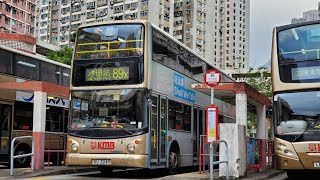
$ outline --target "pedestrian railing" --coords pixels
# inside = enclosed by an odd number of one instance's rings
[[[14,160],[14,159],[19,158],[27,157],[31,156],[32,157],[31,160],[31,167],[33,171],[34,169],[34,138],[31,136],[19,136],[21,137],[16,137],[12,140],[11,145],[10,162],[10,175],[13,176]],[[31,139],[32,141],[32,146],[31,153],[19,155],[14,156],[15,148],[15,141],[18,139]]]
[[[212,142],[211,141],[210,148],[210,180],[213,180],[213,173],[214,165],[225,163],[226,165],[226,179],[229,179],[229,151],[227,142],[224,140],[216,140]],[[226,148],[226,160],[221,160],[219,159],[218,161],[214,161],[213,159],[214,155],[213,146],[214,144],[218,144],[216,143],[221,144],[219,143],[224,143]]]
[[[58,133],[50,132],[46,132],[46,136],[48,134],[49,139],[46,139],[47,146],[44,151],[46,153],[47,159],[47,166],[50,166],[51,162],[53,166],[58,166],[62,165],[62,161],[64,166],[65,163],[64,162],[66,154],[66,138],[67,138],[65,133]]]

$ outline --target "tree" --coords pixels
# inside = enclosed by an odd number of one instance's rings
[[[76,37],[76,33],[72,33],[70,36],[70,40],[71,42],[75,42]]]
[[[255,76],[251,76],[247,75],[246,83],[247,83],[262,94],[270,98],[272,97],[272,88],[271,77],[271,73],[267,71],[263,71],[263,70],[267,69],[263,67],[259,67],[260,72],[256,73],[250,73]]]
[[[72,54],[73,52],[72,48],[65,46],[66,47],[59,49],[61,50],[55,51],[51,51],[53,52],[48,53],[47,58],[55,61],[69,65],[71,65]]]

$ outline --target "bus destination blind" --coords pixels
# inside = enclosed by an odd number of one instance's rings
[[[127,66],[123,67],[117,67],[99,68],[94,68],[86,69],[85,81],[103,81],[122,80],[128,80],[129,78],[129,67]]]

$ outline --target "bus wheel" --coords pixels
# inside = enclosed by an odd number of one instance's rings
[[[108,174],[112,173],[113,169],[113,168],[103,166],[99,166],[98,168],[101,173],[104,174]]]
[[[287,170],[286,173],[287,171],[287,175],[289,179],[289,180],[294,179],[300,179],[301,177],[301,173],[303,173],[297,170]]]
[[[21,158],[16,158],[14,161],[15,168],[16,167],[29,167],[31,162],[31,158],[29,157],[23,157]],[[14,154],[17,155],[29,154],[30,152],[30,151],[29,147],[23,146],[19,146],[21,147],[17,147],[17,149],[16,149]]]
[[[174,148],[172,148],[170,149],[169,158],[169,168],[168,170],[169,174],[176,174],[178,171],[180,161],[180,157],[178,149]]]

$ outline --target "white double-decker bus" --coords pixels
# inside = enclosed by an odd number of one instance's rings
[[[78,29],[72,66],[70,121],[69,125],[66,164],[73,165],[98,166],[101,172],[109,172],[116,168],[168,168],[172,174],[180,167],[197,165],[199,153],[199,136],[205,133],[205,108],[210,102],[210,96],[196,91],[191,88],[191,84],[203,82],[203,74],[210,69],[215,69],[211,64],[197,55],[187,47],[147,21],[115,21],[108,23],[99,23],[82,26]],[[217,104],[221,106],[219,110],[226,117],[234,117],[234,106],[216,99]],[[222,72],[222,82],[233,82],[232,78]]]

